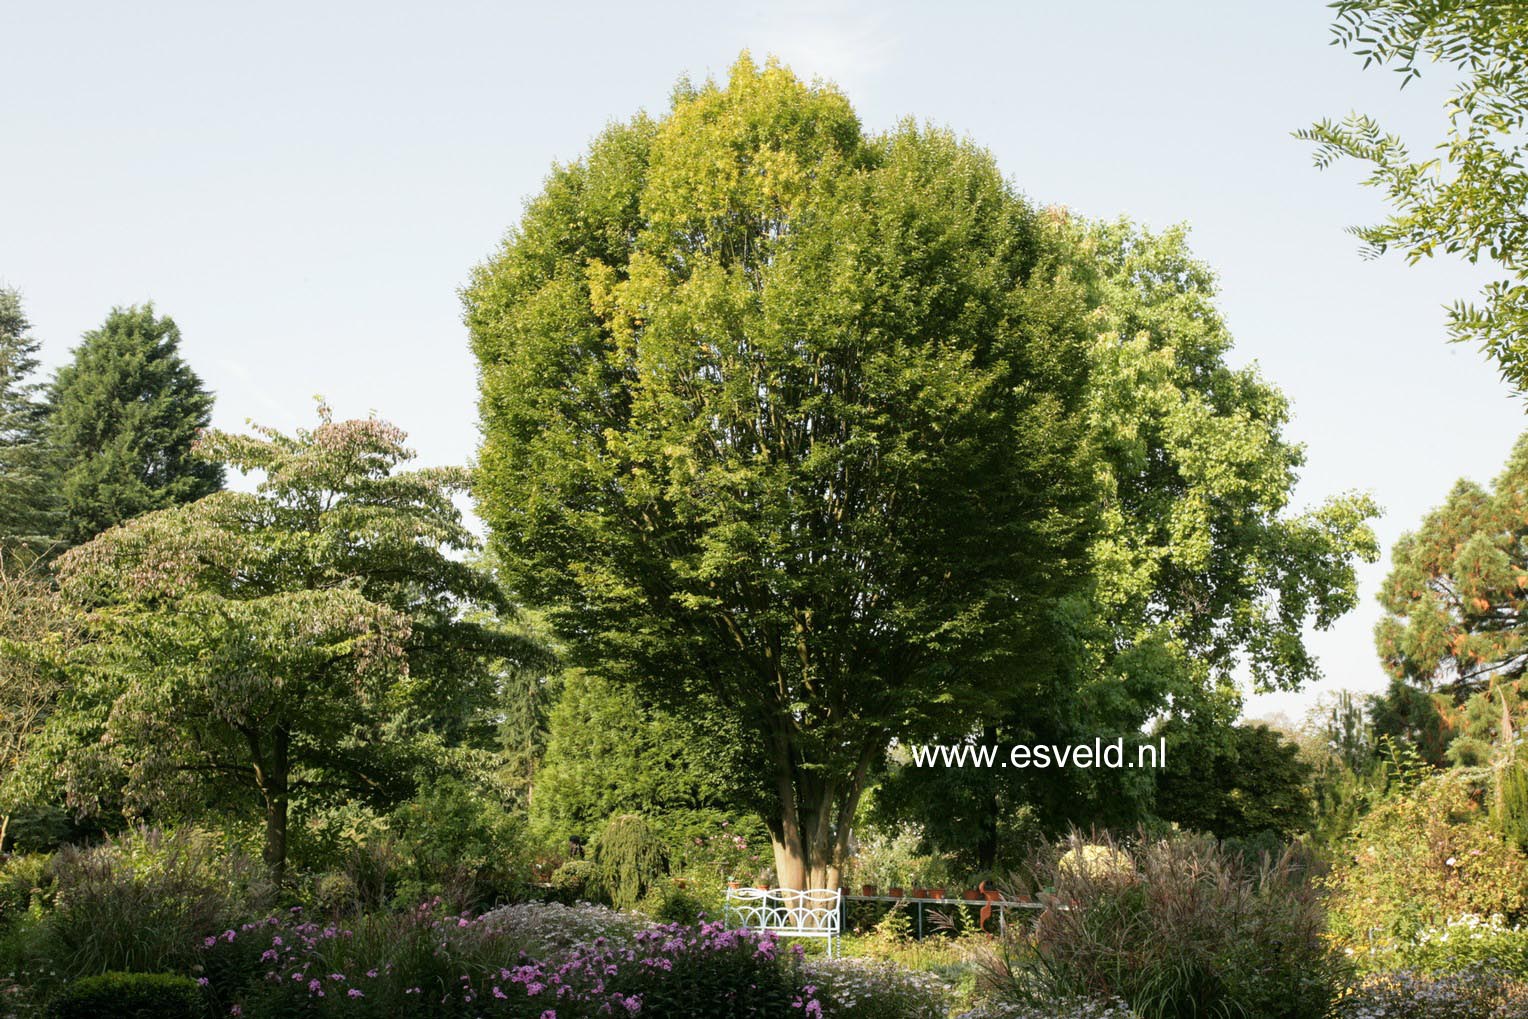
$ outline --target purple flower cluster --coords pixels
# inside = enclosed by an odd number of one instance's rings
[[[598,936],[537,958],[514,948],[510,930],[466,916],[442,916],[432,902],[412,914],[372,917],[358,923],[358,930],[311,922],[295,911],[204,938],[204,965],[214,997],[225,1014],[247,1016],[270,1014],[394,1014],[408,1010],[408,1001],[428,1000],[437,1014],[557,1019],[675,1013],[676,1003],[721,1004],[733,1015],[822,1015],[822,1007],[811,986],[801,984],[799,956],[781,952],[772,933],[729,929],[719,922],[651,927],[622,940]],[[754,1009],[752,1000],[764,1001],[774,987],[776,1007]]]

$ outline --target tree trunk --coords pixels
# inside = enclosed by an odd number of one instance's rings
[[[862,749],[856,766],[849,774],[829,775],[804,768],[787,733],[778,730],[770,740],[777,795],[780,803],[779,816],[765,819],[770,832],[778,886],[786,890],[831,889],[839,887],[852,833],[852,825],[868,769],[880,743],[871,739]]]
[[[979,834],[977,844],[978,866],[980,870],[990,872],[995,868],[998,848],[1000,802],[995,774],[989,773],[980,776],[987,786],[987,793],[982,798],[983,815],[979,819]],[[996,726],[984,726],[982,738],[985,746],[995,746],[999,743]]]
[[[6,839],[10,817],[8,813],[0,817],[0,854],[4,853]]]
[[[287,835],[289,796],[289,764],[290,732],[283,726],[274,733],[271,759],[260,784],[265,803],[265,834],[263,850],[263,860],[274,882],[279,885],[284,878],[287,850]]]

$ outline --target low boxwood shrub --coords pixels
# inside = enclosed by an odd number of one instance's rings
[[[206,1009],[198,984],[190,978],[172,974],[108,972],[75,981],[62,990],[47,1006],[48,1019],[200,1019]]]

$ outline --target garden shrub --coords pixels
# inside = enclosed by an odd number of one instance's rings
[[[667,858],[663,841],[640,814],[623,814],[611,818],[595,842],[594,851],[594,874],[614,905],[622,909],[632,909],[667,872]]]
[[[559,900],[567,904],[596,898],[594,884],[594,867],[591,861],[580,859],[572,859],[564,862],[551,874],[550,883],[553,891]]]
[[[50,857],[43,854],[13,855],[0,864],[0,932],[9,927],[36,905],[42,907],[51,901],[54,882],[48,868]]]
[[[1510,922],[1521,920],[1528,902],[1528,858],[1495,830],[1468,776],[1451,772],[1429,778],[1380,802],[1361,820],[1324,883],[1328,889],[1332,933],[1358,952],[1373,942],[1409,941],[1425,928],[1443,925],[1450,917],[1502,915]]]
[[[830,960],[816,960],[806,964],[806,986],[814,988],[824,1014],[831,1019],[944,1019],[948,1014],[948,997],[943,982],[931,973],[913,970],[885,961],[850,957]]]
[[[271,893],[264,867],[237,848],[226,846],[220,835],[186,827],[170,833],[152,829],[135,829],[95,847],[62,849],[52,857],[49,870],[57,884],[53,908],[41,921],[39,948],[59,973],[72,978],[111,971],[184,972],[195,959],[197,942],[208,932],[231,928],[266,905]]]
[[[174,974],[108,972],[74,981],[53,998],[47,1009],[48,1019],[200,1019],[206,1013],[203,996],[196,982],[190,978]]]
[[[309,889],[308,898],[316,909],[327,915],[340,916],[364,911],[368,907],[374,908],[381,903],[365,896],[354,878],[347,872],[327,872],[312,875],[308,883]]]
[[[455,778],[443,780],[396,809],[388,819],[398,859],[395,898],[400,905],[412,906],[427,898],[440,895],[452,909],[478,909],[519,898],[530,872],[530,857],[522,820],[473,787]]]
[[[1481,918],[1473,914],[1451,920],[1442,926],[1423,929],[1413,940],[1396,944],[1390,951],[1373,957],[1373,964],[1389,969],[1413,971],[1424,974],[1438,975],[1485,969],[1528,980],[1528,931],[1519,926],[1509,926],[1499,917]]]
[[[720,890],[728,880],[749,881],[770,865],[772,854],[768,833],[761,819],[750,815],[734,816],[715,809],[671,810],[652,818],[668,848],[671,870],[682,871],[699,883],[706,883]]]
[[[1146,840],[1134,850],[1134,872],[1062,866],[1053,852],[1033,865],[1040,883],[1055,885],[1055,899],[1030,928],[1014,922],[986,963],[998,998],[1038,1005],[1084,997],[1120,999],[1143,1019],[1181,1019],[1238,1014],[1269,1019],[1322,1019],[1345,974],[1346,962],[1325,943],[1325,919],[1317,890],[1286,857],[1253,871],[1209,837],[1177,836]]]
[[[1495,780],[1496,788],[1491,810],[1492,821],[1497,830],[1512,844],[1521,850],[1528,850],[1528,763],[1519,757],[1498,773]]]
[[[658,923],[669,924],[694,925],[709,917],[713,919],[720,917],[722,911],[715,896],[705,896],[670,882],[664,882],[655,887],[642,904],[642,911]]]
[[[1463,973],[1429,976],[1407,972],[1369,974],[1334,1005],[1332,1019],[1528,1019],[1528,983],[1501,972],[1489,970],[1476,970]]]

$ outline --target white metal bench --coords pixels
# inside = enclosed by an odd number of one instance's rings
[[[801,890],[783,889],[729,888],[726,893],[724,920],[728,925],[757,930],[767,930],[782,936],[826,938],[828,958],[834,958],[837,952],[841,933],[841,892],[837,889],[813,889]]]

